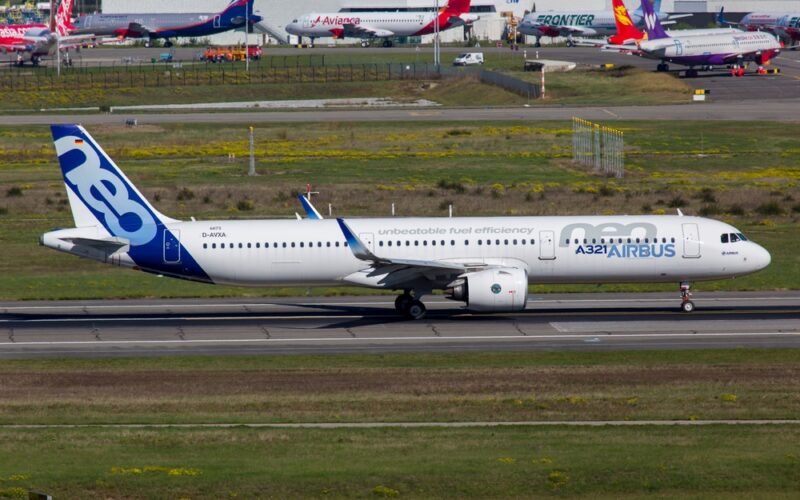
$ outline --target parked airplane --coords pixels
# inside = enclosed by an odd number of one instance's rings
[[[603,11],[569,11],[530,13],[525,15],[517,29],[520,33],[537,37],[535,47],[540,47],[540,41],[543,36],[552,37],[567,36],[567,46],[575,46],[574,36],[590,37],[595,36],[610,36],[616,33],[614,10],[605,10]],[[637,8],[633,13],[633,20],[636,26],[640,26],[644,23],[641,8]],[[663,12],[658,12],[659,19],[671,20],[689,16],[692,14],[669,15]],[[655,10],[659,11],[661,0],[656,0]]]
[[[38,24],[16,25],[0,25],[0,49],[6,52],[15,52],[19,53],[17,64],[22,65],[22,53],[29,53],[31,62],[34,66],[38,66],[42,58],[53,54],[57,47],[61,50],[65,50],[67,44],[74,41],[82,40],[84,37],[71,36],[71,24],[70,13],[72,8],[73,0],[63,0],[59,5],[52,21],[52,26]]]
[[[397,12],[369,11],[354,13],[310,13],[294,20],[285,27],[288,33],[301,37],[310,37],[312,46],[316,37],[346,38],[361,38],[361,46],[368,46],[372,39],[382,38],[384,47],[392,46],[392,38],[400,36],[417,36],[434,33],[436,16],[438,16],[439,31],[443,31],[459,26],[468,25],[479,19],[478,15],[470,14],[470,0],[449,0],[448,5],[435,14],[431,12]]]
[[[180,37],[202,37],[235,29],[244,28],[247,22],[252,27],[261,21],[262,17],[253,14],[253,0],[234,0],[220,13],[173,13],[151,14],[91,14],[80,16],[74,23],[74,34],[84,34],[89,33],[99,36],[115,36],[121,38],[146,38],[148,47],[153,40],[161,38],[166,39],[165,47],[172,46],[171,38]]]
[[[646,33],[638,29],[635,25],[627,9],[622,0],[612,0],[612,6],[614,14],[616,33],[608,38],[608,43],[614,45],[634,45],[638,42],[647,38]],[[724,34],[741,33],[741,30],[736,29],[728,28],[691,29],[687,30],[670,30],[666,33],[672,37],[681,36],[702,36]]]
[[[800,11],[790,12],[754,12],[746,14],[739,23],[726,21],[724,18],[724,7],[722,7],[717,17],[717,23],[721,25],[732,25],[739,26],[748,31],[766,31],[774,34],[784,40],[794,43],[800,40]]]
[[[661,60],[656,71],[669,71],[668,61],[690,67],[684,72],[687,77],[697,77],[696,66],[705,67],[720,65],[731,65],[733,76],[743,76],[745,63],[752,61],[759,65],[758,73],[765,72],[763,66],[779,54],[782,44],[771,34],[760,32],[746,32],[701,36],[671,36],[665,32],[653,9],[649,0],[642,0],[642,6],[645,18],[645,31],[648,39],[638,42],[638,49],[634,52],[644,57]],[[632,47],[624,45],[607,45],[606,50],[630,52]]]
[[[612,216],[405,218],[179,221],[158,213],[81,125],[52,125],[52,133],[76,227],[48,232],[40,236],[40,244],[60,251],[114,265],[161,275],[207,283],[252,286],[308,286],[353,285],[402,291],[395,303],[399,313],[419,320],[427,311],[420,299],[434,290],[447,290],[451,299],[464,302],[469,310],[480,312],[503,312],[524,310],[530,283],[680,282],[683,312],[695,310],[689,294],[689,281],[731,278],[759,271],[770,263],[770,254],[731,225],[711,219],[683,216]]]

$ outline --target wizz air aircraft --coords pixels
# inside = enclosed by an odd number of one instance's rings
[[[762,32],[741,32],[702,36],[672,36],[665,32],[649,0],[641,0],[645,23],[646,40],[641,40],[635,53],[647,58],[660,60],[656,71],[668,71],[670,62],[690,67],[684,72],[687,77],[695,77],[698,73],[695,66],[706,67],[720,65],[731,65],[733,76],[743,76],[745,64],[751,61],[758,63],[758,73],[765,72],[763,65],[768,64],[770,60],[780,54],[781,44],[773,35]],[[631,51],[630,46],[615,46],[607,45],[605,50]]]
[[[638,42],[647,39],[646,33],[636,28],[635,24],[622,0],[612,0],[612,6],[614,14],[616,33],[608,38],[608,43],[614,45],[634,45]],[[741,30],[729,27],[727,28],[691,29],[685,30],[671,30],[666,33],[671,37],[700,36],[741,33]]]
[[[301,37],[310,37],[312,46],[316,38],[324,37],[343,38],[360,38],[363,46],[368,46],[371,39],[382,38],[384,47],[392,46],[391,38],[402,36],[417,36],[434,33],[436,17],[438,17],[439,31],[470,24],[479,19],[477,15],[469,13],[471,0],[449,0],[448,5],[437,12],[399,12],[369,11],[353,13],[310,13],[295,19],[284,27],[288,33]]]
[[[249,286],[318,286],[353,285],[401,291],[395,303],[398,313],[419,320],[427,311],[420,299],[434,290],[444,290],[452,300],[465,302],[467,310],[479,312],[511,312],[525,309],[529,283],[558,283],[672,282],[681,284],[682,311],[694,311],[689,291],[690,281],[732,278],[759,271],[770,263],[770,254],[729,224],[705,218],[684,216],[437,217],[334,219],[178,221],[159,213],[144,197],[85,130],[79,125],[52,125],[52,133],[76,227],[43,233],[39,243],[50,248],[113,265],[160,275],[213,284]]]
[[[165,46],[172,46],[171,38],[180,37],[203,37],[231,30],[245,28],[245,24],[255,25],[261,21],[262,17],[253,14],[253,0],[233,0],[223,11],[216,13],[169,13],[147,14],[90,14],[81,16],[76,20],[73,29],[76,34],[93,34],[99,36],[115,36],[121,38],[147,38],[147,46],[154,39],[166,39]]]

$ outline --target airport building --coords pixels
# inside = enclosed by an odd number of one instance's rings
[[[285,31],[286,24],[303,15],[315,12],[356,12],[366,10],[405,11],[424,11],[433,9],[435,0],[255,0],[254,12],[264,18],[263,24],[266,34],[250,34],[249,43],[256,44],[295,42]],[[460,42],[471,36],[480,41],[500,40],[506,32],[510,17],[521,18],[525,13],[534,9],[539,12],[554,10],[597,10],[610,9],[611,0],[473,0],[471,11],[481,17],[471,28],[471,33],[465,33],[465,28],[459,27],[441,33],[444,42]],[[798,0],[662,0],[661,11],[673,12],[712,13],[724,6],[727,13],[744,13],[754,11],[786,11],[797,10]],[[110,14],[119,13],[218,12],[224,9],[230,0],[175,0],[167,2],[160,0],[102,0],[102,12]],[[244,32],[230,32],[208,38],[210,44],[234,44],[244,42]],[[347,44],[358,43],[357,39],[335,40],[331,38],[317,40],[318,44]],[[635,10],[638,0],[627,0],[628,7]],[[431,42],[432,35],[421,37],[420,43]],[[439,0],[440,6],[444,6],[448,0]],[[740,18],[733,14],[730,19]]]

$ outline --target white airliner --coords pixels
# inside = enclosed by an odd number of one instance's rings
[[[479,19],[478,15],[470,14],[470,0],[449,0],[448,5],[437,12],[400,12],[368,11],[353,13],[310,13],[293,20],[285,28],[288,33],[301,37],[306,36],[310,38],[312,46],[315,38],[323,37],[344,38],[360,38],[363,46],[368,46],[371,39],[382,38],[384,47],[392,46],[392,37],[405,36],[418,36],[435,33],[435,21],[438,17],[438,29],[442,31],[459,26],[468,25]]]
[[[417,320],[427,312],[420,299],[434,290],[445,290],[452,299],[465,302],[467,309],[479,312],[507,312],[524,310],[530,283],[680,282],[685,312],[695,309],[688,291],[689,281],[733,278],[764,269],[770,262],[770,254],[731,225],[710,219],[684,216],[612,216],[405,218],[179,221],[160,214],[142,195],[85,130],[77,125],[52,125],[52,131],[76,228],[53,230],[42,235],[39,242],[46,247],[117,266],[206,283],[251,286],[312,286],[353,285],[403,291],[396,301],[397,311]]]

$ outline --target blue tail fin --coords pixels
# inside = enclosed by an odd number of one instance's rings
[[[653,40],[657,39],[670,38],[668,34],[664,30],[657,15],[657,12],[651,2],[653,0],[641,0],[641,5],[644,22],[644,28],[648,36],[648,40]],[[659,2],[659,0],[655,0],[655,2]]]
[[[67,190],[68,196],[76,227],[103,226],[110,235],[128,240],[132,246],[146,245],[157,237],[159,225],[177,221],[166,217],[153,208],[113,161],[84,129],[78,125],[52,125],[51,128],[55,146]]]
[[[724,6],[721,6],[719,13],[715,16],[715,23],[717,26],[724,27],[728,25],[724,17]]]

